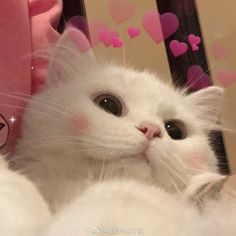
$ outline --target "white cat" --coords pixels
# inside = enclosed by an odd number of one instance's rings
[[[216,127],[222,96],[222,89],[215,87],[208,88],[190,95],[178,91],[163,82],[156,76],[148,72],[142,72],[108,64],[102,65],[95,61],[90,52],[81,53],[78,47],[78,40],[87,46],[84,36],[70,28],[62,37],[55,48],[50,66],[48,78],[48,87],[32,99],[24,116],[24,125],[21,139],[18,145],[15,158],[12,162],[12,167],[20,170],[35,183],[55,214],[53,223],[45,231],[45,236],[70,236],[142,234],[148,236],[170,236],[174,235],[191,236],[209,235],[210,236],[235,235],[236,230],[233,219],[236,214],[235,203],[220,200],[216,201],[207,200],[201,211],[191,200],[190,195],[202,180],[198,178],[199,174],[217,173],[217,161],[208,141],[208,132]],[[77,34],[78,38],[73,37]]]
[[[40,194],[36,188],[33,184],[23,176],[19,174],[8,169],[7,163],[5,161],[3,156],[0,156],[0,236],[36,236],[41,235],[41,230],[51,221],[51,216],[47,205]]]
[[[79,46],[88,44],[84,36],[79,32],[73,29],[69,29],[58,42],[53,53],[48,76],[48,87],[32,98],[24,115],[24,123],[22,133],[12,165],[14,169],[19,169],[35,183],[53,211],[56,211],[83,192],[88,186],[100,180],[115,178],[127,178],[134,179],[147,184],[155,184],[170,192],[181,191],[188,183],[192,176],[206,171],[217,172],[217,161],[208,141],[208,131],[216,127],[216,122],[219,112],[222,90],[217,87],[211,87],[190,95],[186,94],[182,91],[177,91],[171,86],[166,84],[157,76],[148,72],[142,72],[108,64],[102,65],[95,61],[90,51],[82,53]]]

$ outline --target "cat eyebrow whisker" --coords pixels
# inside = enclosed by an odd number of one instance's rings
[[[212,64],[211,65],[208,69],[202,72],[202,75],[195,80],[194,81],[193,83],[188,86],[190,88],[199,80],[203,77],[201,76],[204,76],[205,73],[207,73],[213,68],[220,62],[222,62],[224,58],[223,58],[221,59],[220,59],[216,61]],[[173,76],[175,77],[175,81],[177,81],[181,80],[182,77],[186,75],[183,73],[179,75],[178,74],[178,78],[177,76]],[[199,63],[199,67],[200,65],[201,67],[204,65],[204,61],[201,62],[203,63]],[[197,74],[197,70],[192,76],[193,77]],[[188,90],[188,88],[185,88],[185,90]]]
[[[219,60],[220,61],[216,61],[211,65],[212,66],[207,69],[208,70],[203,71],[201,75],[196,79],[193,80],[193,77],[197,74],[197,69],[196,72],[192,75],[193,76],[189,78],[191,82],[192,79],[193,81],[190,85],[187,86],[190,88],[195,84],[207,73],[213,68],[215,67],[213,66],[215,66],[221,61]]]

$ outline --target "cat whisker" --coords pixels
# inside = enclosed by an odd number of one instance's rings
[[[68,124],[65,120],[57,118],[56,116],[53,116],[49,114],[46,112],[39,110],[31,108],[18,105],[7,104],[1,103],[0,102],[0,106],[12,108],[26,110],[30,110],[30,111],[35,113],[42,114],[55,121],[59,123],[68,125]],[[76,125],[70,124],[72,127],[77,129]],[[69,115],[66,113],[62,113],[65,117]]]
[[[22,155],[16,155],[12,156],[12,157],[11,161],[12,160],[14,161],[18,159],[27,157],[28,155],[32,154],[32,151],[36,151],[36,150],[41,148],[44,147],[51,147],[55,146],[55,147],[59,144],[54,145],[45,143],[43,144],[37,145],[29,147],[30,148],[25,148],[24,151],[24,155],[20,154]],[[66,155],[77,154],[77,155],[81,154],[81,151],[85,151],[88,149],[86,148],[80,148],[79,150],[68,152],[66,152]],[[73,145],[76,143],[69,142],[65,142],[65,144],[66,144],[68,148],[70,146],[68,145]],[[92,147],[91,145],[90,149],[93,150],[94,148],[95,152],[98,148],[96,147]]]
[[[101,170],[99,178],[99,181],[102,181],[104,179],[105,171],[105,161],[103,161]]]
[[[30,111],[35,113],[42,114],[55,121],[59,123],[68,125],[69,124],[72,128],[76,128],[80,133],[87,133],[82,129],[84,128],[79,128],[72,124],[68,122],[68,124],[65,120],[57,118],[56,116],[51,116],[53,115],[49,114],[46,112],[39,110],[17,105],[7,104],[1,103],[0,105],[6,107],[19,109],[26,110],[30,110]],[[128,136],[126,137],[124,137],[122,133],[117,132],[114,134],[115,133],[110,134],[106,134],[106,139],[109,139],[109,136],[113,142],[119,141],[122,137],[123,142],[128,143],[129,143],[130,140]],[[90,133],[89,136],[91,138],[95,140],[100,140],[103,138],[98,135]],[[64,112],[61,112],[57,110],[57,112],[63,113],[61,114],[65,116],[64,117],[68,116],[68,114]],[[116,140],[113,138],[116,137]],[[93,127],[93,125],[90,126]]]
[[[9,104],[5,104],[1,103],[0,106],[2,106],[12,108],[25,110],[29,110],[28,109],[33,112],[40,114],[44,114],[45,115],[49,118],[60,123],[65,123],[65,122],[57,118],[52,116],[45,112],[35,109],[30,108],[30,110],[29,108],[22,106]]]
[[[22,142],[16,146],[18,147],[16,148],[20,148],[26,146],[27,146],[32,143],[37,142],[38,144],[38,141],[43,141],[41,140],[47,141],[47,140],[51,141],[55,139],[63,140],[64,139],[68,139],[75,140],[77,141],[76,137],[72,136],[60,135],[62,136],[57,135],[59,136],[51,136],[39,137],[25,141],[26,142]],[[79,142],[74,142],[77,143]]]
[[[186,165],[182,163],[181,165],[183,169],[190,173],[191,174],[198,174],[202,173],[202,171],[195,168],[191,168],[191,167]]]
[[[24,148],[24,152],[28,150],[30,150],[30,151],[38,149],[42,147],[53,147],[53,146],[57,147],[58,145],[58,143],[52,143],[54,142],[46,143],[44,142],[40,143],[36,142],[38,143],[32,144],[28,147],[28,144],[27,147]],[[68,144],[74,145],[72,144],[77,144],[77,142],[73,142],[69,140],[70,141],[63,140],[63,144],[70,145]]]
[[[172,184],[178,193],[181,194],[182,192],[178,186],[175,182],[173,178],[172,179],[171,175],[169,175],[170,180]]]
[[[30,148],[42,148],[53,144],[54,146],[58,145],[58,141],[61,140],[64,142],[62,143],[66,145],[70,144],[76,146],[74,145],[79,145],[78,147],[81,151],[81,146],[89,146],[95,148],[101,149],[105,148],[113,150],[119,150],[120,148],[120,144],[115,145],[114,143],[118,143],[118,140],[114,142],[113,141],[110,146],[109,144],[104,144],[104,142],[97,142],[97,139],[96,141],[80,140],[78,137],[74,136],[66,136],[60,135],[62,136],[55,136],[39,137],[34,139],[28,140],[22,143],[18,144],[17,148],[23,148],[27,150],[27,145],[28,147],[30,144]],[[45,141],[49,141],[49,144],[45,143]]]
[[[203,71],[203,72],[197,79],[193,79],[195,80],[189,85],[187,86],[190,88],[194,86],[194,84],[196,84],[205,74],[209,72],[211,68],[213,68],[214,64],[220,63],[218,62],[220,61],[216,61],[212,66],[212,67],[207,69],[208,70]],[[192,75],[190,79],[189,77],[190,80],[194,78],[196,76],[197,70],[196,70],[195,74]]]
[[[165,166],[168,171],[169,169],[168,175],[169,175],[173,174],[175,178],[176,176],[178,180],[179,179],[186,188],[187,184],[185,180],[183,178],[177,171],[174,164],[173,166],[171,161],[167,160],[169,161],[168,164],[161,158],[160,159],[160,160],[164,166]]]
[[[67,109],[63,107],[58,104],[54,103],[41,99],[38,98],[38,97],[30,95],[24,94],[19,94],[21,93],[15,94],[9,94],[1,93],[0,91],[0,97],[3,96],[14,99],[16,99],[27,102],[31,100],[33,97],[34,101],[35,102],[36,102],[40,104],[44,105],[48,108],[54,111],[61,113],[61,112],[63,113],[65,112],[61,111],[65,109]],[[59,108],[63,109],[61,110],[56,109],[55,106]]]

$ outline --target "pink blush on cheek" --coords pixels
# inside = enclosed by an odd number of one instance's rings
[[[203,159],[202,155],[201,155],[197,153],[193,153],[191,154],[186,158],[186,162],[189,167],[196,170],[201,171],[205,170],[206,164]]]
[[[82,133],[87,133],[89,131],[91,124],[89,117],[86,114],[82,113],[78,113],[71,115],[71,116],[69,121],[71,125],[74,129],[76,129],[77,132]]]

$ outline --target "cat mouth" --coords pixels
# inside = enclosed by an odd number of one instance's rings
[[[149,163],[150,163],[150,162],[146,153],[145,153],[143,154],[142,154],[140,158],[141,160],[146,162]]]
[[[149,159],[146,153],[143,153],[141,156],[141,160],[146,161],[144,162],[150,163]]]
[[[147,151],[149,147],[149,144],[147,144],[144,149],[140,154],[139,159],[140,159],[148,163],[150,162],[149,157],[148,159]]]

